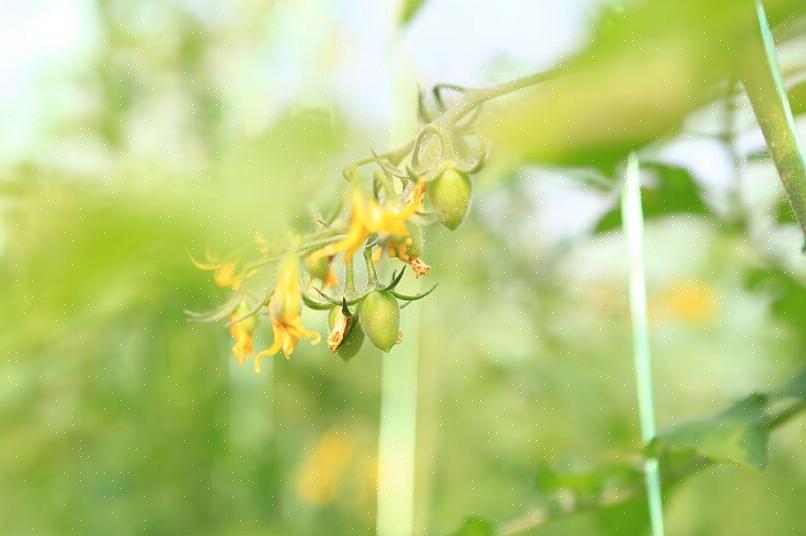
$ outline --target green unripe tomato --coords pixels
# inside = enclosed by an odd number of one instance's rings
[[[373,344],[384,352],[388,352],[398,340],[400,308],[396,298],[389,291],[373,291],[366,296],[360,306],[359,313],[360,322],[365,333]]]
[[[304,257],[304,265],[309,274],[315,279],[324,280],[327,276],[330,264],[330,260],[328,257],[322,256],[315,258],[313,254]]]
[[[348,361],[354,357],[358,352],[363,344],[365,335],[357,316],[353,315],[348,329],[335,353],[344,360]],[[332,331],[337,322],[343,315],[341,306],[335,306],[329,311],[328,320],[329,329]]]
[[[468,175],[456,169],[447,168],[437,178],[429,183],[428,188],[429,197],[439,220],[444,226],[451,230],[455,230],[463,221],[469,208],[472,186]]]

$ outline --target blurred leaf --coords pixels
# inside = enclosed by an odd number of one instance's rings
[[[622,13],[608,12],[598,21],[591,43],[582,53],[566,62],[555,79],[523,92],[521,97],[502,103],[496,112],[489,114],[485,127],[500,146],[519,158],[540,163],[595,166],[609,173],[631,151],[675,130],[687,114],[717,96],[716,85],[729,74],[738,59],[743,57],[746,42],[757,34],[757,25],[750,0],[657,0],[631,3]],[[800,0],[771,0],[765,3],[774,24],[802,8]]]
[[[594,516],[598,527],[607,535],[642,534],[647,532],[650,522],[646,496],[643,491],[623,502],[605,506],[595,511]],[[670,490],[664,489],[667,494]]]
[[[770,397],[777,398],[806,398],[806,368],[801,373],[795,376],[782,386],[770,392]]]
[[[594,467],[572,468],[541,463],[538,468],[538,487],[542,494],[548,495],[560,492],[572,492],[579,500],[592,499],[609,490],[628,488],[642,481],[642,471],[627,463],[615,464],[607,464]]]
[[[641,192],[644,218],[649,219],[660,217],[676,213],[707,214],[709,210],[700,197],[700,190],[687,169],[681,167],[651,162],[642,164],[642,170],[649,170],[655,175],[657,182],[655,186],[643,185]],[[621,227],[621,212],[617,204],[601,219],[596,228],[596,232],[604,232]]]
[[[316,109],[303,109],[289,112],[279,118],[268,130],[253,138],[243,140],[231,150],[225,152],[219,162],[216,176],[224,193],[232,197],[231,202],[238,207],[229,218],[240,218],[240,227],[263,231],[268,235],[281,235],[276,230],[289,224],[306,231],[310,229],[310,216],[301,209],[309,202],[327,207],[344,183],[340,175],[341,153],[346,133],[344,125],[340,118],[328,110]]]
[[[767,403],[767,395],[753,394],[735,404],[724,412],[712,418],[676,425],[660,432],[649,448],[652,452],[664,447],[673,447],[690,449],[716,462],[733,463],[762,470],[767,466],[767,451],[768,433],[763,425]]]
[[[800,349],[806,342],[806,333],[803,329],[803,324],[806,319],[806,286],[799,280],[787,272],[779,268],[754,269],[746,277],[746,285],[749,290],[767,292],[771,298],[771,312],[775,317],[789,326],[792,334],[800,338]]]
[[[464,522],[461,528],[451,534],[451,536],[493,536],[495,532],[493,525],[488,521],[482,518],[476,517],[469,517]]]
[[[771,157],[770,153],[767,147],[765,146],[754,150],[748,154],[746,158],[748,162],[753,162],[768,161]]]
[[[400,19],[401,25],[406,25],[410,23],[425,3],[425,0],[402,0]]]

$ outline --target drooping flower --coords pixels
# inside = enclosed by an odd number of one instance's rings
[[[353,322],[353,317],[343,314],[337,305],[335,309],[333,324],[327,340],[329,349],[334,352],[339,349],[350,329]]]
[[[331,256],[343,252],[345,258],[351,258],[360,248],[370,234],[397,236],[408,236],[409,232],[405,224],[422,206],[426,186],[426,182],[418,182],[407,197],[406,202],[401,206],[396,206],[389,204],[381,204],[358,187],[353,190],[351,197],[350,220],[346,235],[340,240],[321,249],[313,254],[315,258]]]
[[[385,251],[388,256],[392,258],[396,258],[410,266],[417,276],[427,276],[430,272],[430,266],[422,260],[421,256],[423,249],[423,237],[421,227],[407,222],[408,236],[402,237],[389,237],[385,243]]]
[[[236,272],[236,262],[233,260],[221,261],[213,254],[208,250],[205,254],[205,262],[198,261],[191,255],[191,260],[196,267],[202,270],[209,271],[213,271],[213,278],[216,284],[221,287],[227,287],[237,291],[240,287],[241,283],[241,277]]]
[[[254,342],[253,335],[256,324],[256,319],[255,314],[245,317],[249,312],[249,308],[247,302],[241,302],[232,313],[230,319],[230,334],[234,342],[231,352],[239,364],[243,365],[247,359],[252,357],[254,349]]]
[[[302,300],[300,285],[299,259],[295,254],[289,254],[281,263],[278,273],[277,284],[268,305],[269,315],[275,339],[270,347],[255,356],[255,372],[261,372],[260,362],[264,357],[273,355],[281,351],[288,359],[295,349],[300,338],[312,338],[312,344],[317,344],[321,338],[319,334],[304,327],[301,320]]]

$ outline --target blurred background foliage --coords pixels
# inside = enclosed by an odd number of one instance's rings
[[[416,534],[448,534],[472,514],[464,534],[479,534],[528,512],[558,490],[590,492],[607,479],[634,480],[623,464],[640,453],[626,291],[626,262],[617,203],[620,164],[627,150],[643,147],[648,275],[659,425],[706,419],[755,391],[766,393],[803,368],[806,351],[806,264],[799,252],[803,239],[793,221],[741,85],[726,83],[752,23],[747,2],[511,2],[467,4],[443,0],[423,2],[334,2],[86,0],[13,6],[4,39],[28,51],[37,71],[17,70],[0,100],[0,357],[0,532],[4,534],[369,534],[375,532],[381,366],[387,357],[368,347],[346,365],[324,348],[301,346],[293,360],[273,362],[259,375],[234,365],[223,326],[188,323],[184,309],[209,310],[223,299],[187,254],[248,248],[256,230],[271,238],[309,223],[311,205],[327,213],[343,190],[340,167],[400,134],[394,118],[415,116],[415,81],[427,85],[442,60],[446,72],[467,61],[461,84],[484,85],[564,62],[569,72],[556,83],[490,107],[486,116],[501,155],[476,178],[473,211],[459,232],[429,228],[426,256],[439,291],[419,304],[419,329],[405,341],[419,351],[414,522]],[[803,420],[774,431],[765,472],[722,465],[667,489],[666,514],[669,534],[803,534],[802,498],[806,492]],[[795,113],[805,113],[806,36],[800,3],[778,0],[769,5]],[[561,518],[535,531],[544,534],[643,534],[647,522],[641,497],[629,502]],[[491,29],[472,40],[462,18],[530,19],[518,12],[545,14],[519,27]],[[307,310],[305,322],[324,332],[324,315]],[[564,41],[552,49],[552,25],[567,27]],[[402,76],[411,82],[400,98],[391,80]],[[38,60],[32,44],[41,39],[50,52]],[[502,47],[477,53],[498,37]],[[503,37],[521,31],[522,42]]]

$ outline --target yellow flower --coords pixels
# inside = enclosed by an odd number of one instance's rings
[[[252,357],[254,345],[253,334],[256,324],[256,319],[254,315],[244,318],[242,317],[249,312],[249,307],[245,302],[241,302],[231,314],[230,334],[234,343],[231,352],[241,366],[247,359]]]
[[[300,338],[313,338],[312,344],[317,344],[321,338],[319,334],[309,330],[304,327],[301,320],[302,302],[300,284],[299,261],[296,255],[290,254],[283,260],[279,269],[277,285],[268,305],[270,319],[274,335],[274,340],[271,346],[258,354],[255,358],[255,369],[257,373],[261,371],[260,363],[263,358],[275,354],[280,351],[289,359],[297,345]]]
[[[419,254],[412,254],[410,250],[413,243],[413,238],[409,236],[399,240],[386,240],[385,250],[388,257],[392,258],[396,258],[408,265],[416,275],[417,277],[430,275],[431,267],[424,261],[423,261]]]
[[[213,277],[215,282],[218,286],[231,288],[233,290],[239,290],[242,278],[236,272],[236,265],[235,261],[218,261],[215,256],[208,250],[205,255],[206,262],[200,262],[191,256],[192,263],[199,269],[209,271],[214,271]]]
[[[360,248],[370,234],[402,236],[408,236],[408,231],[405,224],[422,206],[426,186],[426,182],[418,182],[401,208],[381,205],[372,197],[367,195],[359,188],[354,189],[351,198],[350,222],[345,236],[339,241],[329,245],[314,253],[315,257],[331,256],[343,251],[346,259],[351,258]]]

